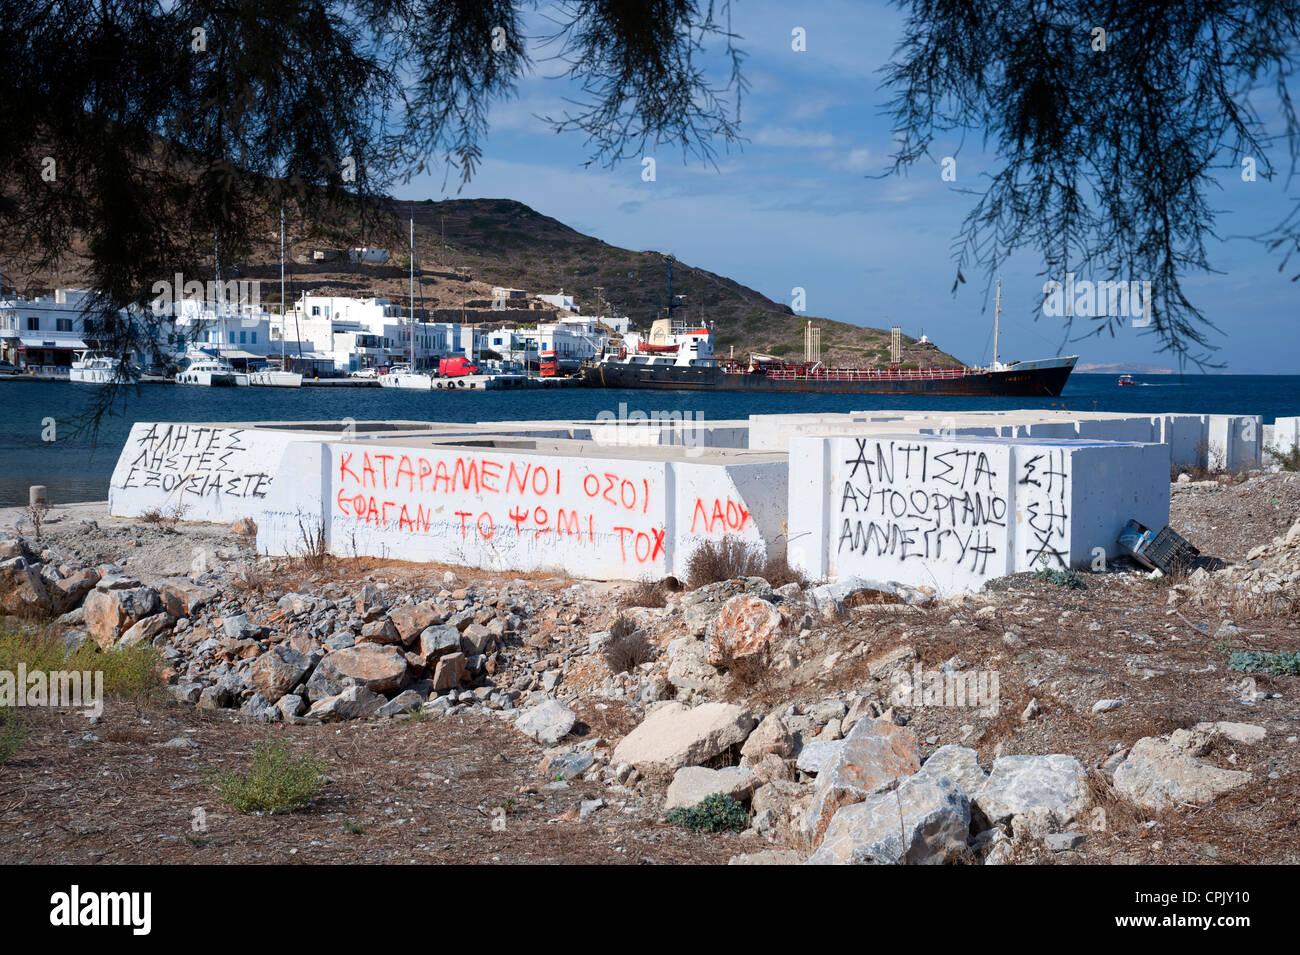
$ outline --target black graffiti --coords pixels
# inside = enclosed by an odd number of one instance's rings
[[[906,526],[890,520],[881,521],[844,518],[837,549],[842,553],[847,541],[849,553],[860,553],[864,556],[888,556],[903,562],[910,559],[938,560],[953,556],[958,567],[966,563],[974,574],[985,574],[989,556],[998,552],[990,531],[971,528],[964,532],[954,528]]]
[[[952,449],[935,453],[925,443],[899,444],[893,441],[874,443],[874,455],[868,451],[868,438],[856,438],[856,456],[845,461],[850,467],[848,479],[853,480],[862,469],[867,484],[892,484],[899,480],[925,483],[937,481],[959,490],[983,487],[985,491],[994,492],[997,475],[985,451]]]
[[[943,527],[945,520],[949,527],[965,526],[1006,526],[1006,498],[991,493],[964,491],[959,494],[921,489],[902,490],[886,487],[872,489],[858,487],[846,480],[840,499],[840,513],[845,514],[851,506],[854,513],[876,514],[896,520],[908,518],[934,522],[936,527]]]
[[[243,442],[244,430],[205,426],[167,425],[152,424],[144,431],[135,443],[133,455],[121,488],[157,488],[168,494],[205,496],[216,495],[244,498],[264,498],[269,490],[272,477],[268,471],[247,472],[235,470],[240,453],[251,450]]]
[[[1025,551],[1032,566],[1040,566],[1044,563],[1062,568],[1069,567],[1069,557],[1067,535],[1068,513],[1066,503],[1069,475],[1066,469],[1064,449],[1037,454],[1022,463],[1018,485],[1037,489],[1036,499],[1031,500],[1025,505],[1026,524],[1030,531],[1031,540],[1026,542]]]

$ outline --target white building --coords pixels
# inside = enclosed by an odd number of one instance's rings
[[[146,316],[123,309],[106,318],[95,311],[93,294],[87,290],[57,289],[52,296],[0,298],[0,358],[22,369],[38,375],[66,376],[78,353],[103,347],[120,336],[120,330],[108,326],[110,322],[134,323],[138,333],[147,334],[151,344],[140,350],[146,354],[131,353],[128,359],[147,365],[164,358],[170,353],[175,334],[168,321],[146,320]]]
[[[384,298],[357,298],[338,296],[303,295],[285,316],[271,316],[270,336],[276,344],[282,336],[291,341],[301,341],[312,356],[327,363],[330,370],[346,374],[363,368],[386,367],[401,362],[410,362],[413,351],[416,367],[434,366],[439,358],[461,355],[472,358],[478,353],[476,329],[456,323],[412,322],[399,306]]]
[[[485,333],[483,346],[501,355],[503,359],[516,361],[536,367],[542,351],[554,351],[560,367],[574,368],[582,361],[599,357],[610,335],[593,319],[567,319],[552,323],[540,323],[534,326],[503,327]]]

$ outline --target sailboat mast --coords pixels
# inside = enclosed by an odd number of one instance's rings
[[[995,318],[993,344],[993,370],[996,370],[998,365],[998,343],[1000,308],[1000,276],[997,283],[997,289],[995,305]]]
[[[285,286],[284,255],[285,251],[284,238],[284,211],[282,206],[280,212],[280,293],[281,315],[281,370],[285,371],[285,335],[286,329],[285,316]]]
[[[414,239],[414,224],[412,216],[410,220],[410,304],[409,308],[410,322],[410,354],[412,371],[416,371],[414,326],[414,258],[415,254]]]

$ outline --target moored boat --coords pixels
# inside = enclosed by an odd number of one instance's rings
[[[78,354],[77,358],[72,362],[69,371],[69,381],[77,383],[100,384],[128,384],[138,376],[138,370],[128,362],[107,353],[86,351]]]

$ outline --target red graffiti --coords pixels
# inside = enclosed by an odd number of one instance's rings
[[[730,499],[714,499],[711,509],[707,508],[703,499],[697,498],[692,512],[691,533],[696,532],[698,524],[702,522],[705,533],[712,533],[719,530],[739,531],[744,529],[750,518],[750,512],[737,502]]]
[[[647,532],[628,527],[617,526],[612,529],[620,535],[620,556],[625,562],[629,559],[628,548],[629,536],[632,543],[632,555],[638,563],[646,563],[654,560],[664,553],[665,530],[652,528]]]

